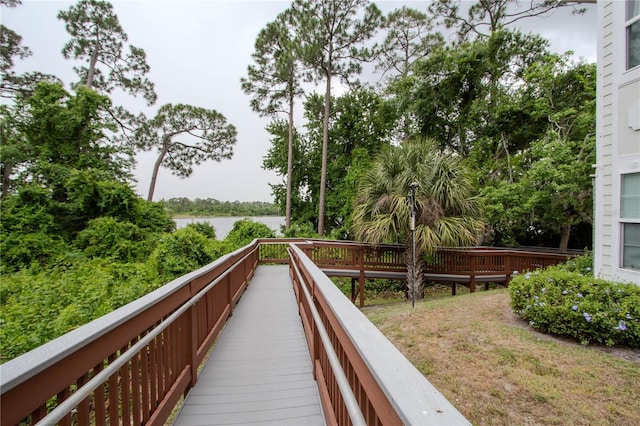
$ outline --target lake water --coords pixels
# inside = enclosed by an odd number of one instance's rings
[[[203,222],[208,222],[213,226],[216,232],[216,239],[220,240],[224,239],[233,228],[234,223],[239,220],[243,219],[243,217],[195,217],[193,218],[179,218],[173,219],[176,223],[178,229],[186,226],[190,223]],[[257,217],[248,217],[255,222],[260,222],[266,225],[275,232],[277,236],[282,234],[280,233],[281,227],[285,225],[285,216],[261,216]]]

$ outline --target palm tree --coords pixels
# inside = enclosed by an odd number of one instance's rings
[[[409,298],[424,298],[424,255],[433,253],[438,247],[475,245],[484,227],[479,199],[472,194],[473,188],[468,172],[458,157],[438,150],[433,140],[424,139],[416,141],[407,141],[397,147],[391,147],[382,153],[360,183],[352,218],[352,229],[357,239],[369,243],[403,243],[407,246],[406,257],[408,274],[407,281]],[[415,229],[417,266],[416,277],[412,276],[411,234],[410,230],[411,216],[411,205],[409,197],[409,185],[416,181],[415,200],[416,225]]]

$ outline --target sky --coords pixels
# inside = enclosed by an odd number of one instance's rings
[[[154,195],[154,201],[179,197],[213,199],[224,201],[273,201],[269,184],[284,182],[282,177],[262,169],[262,161],[270,146],[269,136],[265,129],[268,120],[253,112],[249,105],[250,98],[240,88],[240,79],[245,76],[259,31],[291,5],[291,1],[195,0],[116,0],[111,2],[130,43],[145,50],[151,70],[147,76],[155,85],[158,101],[149,108],[143,100],[122,94],[114,94],[111,99],[130,110],[153,116],[159,107],[168,103],[181,103],[216,110],[224,115],[238,130],[233,159],[220,162],[210,161],[194,168],[194,173],[187,179],[176,178],[166,169],[160,169]],[[1,7],[0,22],[23,37],[23,45],[29,47],[33,53],[32,57],[16,61],[16,72],[39,71],[55,75],[67,84],[77,79],[72,67],[78,63],[62,58],[61,49],[69,39],[62,22],[56,18],[58,11],[69,8],[73,2],[48,0],[23,0],[23,4],[15,8]],[[576,58],[594,62],[596,57],[596,5],[585,5],[587,12],[582,16],[571,15],[570,10],[557,10],[550,17],[531,19],[519,25],[523,31],[537,33],[550,40],[552,51],[560,53],[572,50]],[[137,154],[134,189],[146,199],[157,151]],[[425,12],[429,1],[375,1],[383,14],[405,5]],[[323,94],[323,87],[316,90]]]

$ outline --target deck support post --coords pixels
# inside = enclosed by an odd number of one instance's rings
[[[359,306],[360,308],[364,307],[364,294],[365,284],[364,261],[364,252],[365,248],[361,248],[359,251],[359,264],[360,268],[359,281]]]

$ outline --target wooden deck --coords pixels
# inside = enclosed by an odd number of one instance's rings
[[[240,300],[202,372],[196,385],[189,393],[179,414],[174,422],[175,426],[190,425],[262,424],[293,425],[325,425],[316,384],[313,377],[312,366],[287,266],[279,266],[259,266],[244,295]]]

